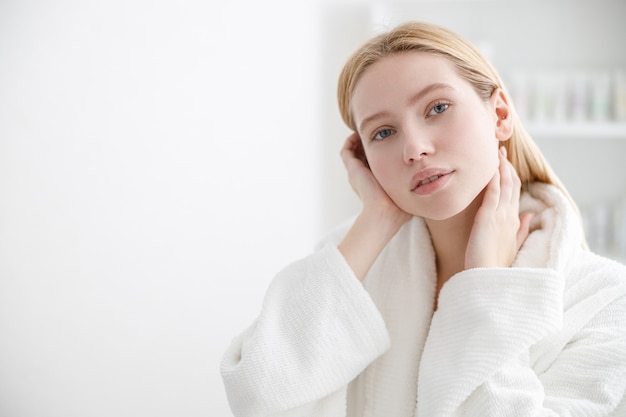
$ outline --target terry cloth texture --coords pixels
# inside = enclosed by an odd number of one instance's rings
[[[258,319],[232,343],[222,359],[221,370],[229,402],[235,417],[410,417],[593,416],[626,417],[626,266],[583,250],[583,234],[580,221],[562,193],[552,186],[536,183],[521,198],[521,211],[534,211],[532,230],[511,268],[476,268],[457,273],[440,291],[437,310],[433,313],[436,276],[434,251],[423,220],[416,217],[403,226],[385,248],[361,284],[335,246],[349,229],[349,222],[332,233],[315,252],[283,269],[270,284]]]

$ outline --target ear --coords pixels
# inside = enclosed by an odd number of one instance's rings
[[[509,140],[513,132],[512,110],[509,104],[508,98],[503,90],[497,87],[492,94],[490,101],[494,114],[495,120],[496,138],[500,141],[504,141]]]

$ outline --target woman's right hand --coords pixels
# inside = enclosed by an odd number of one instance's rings
[[[392,200],[379,184],[368,165],[360,138],[357,133],[353,133],[346,140],[340,154],[347,171],[349,183],[363,204],[363,210],[368,211],[372,210],[377,211],[381,214],[390,216],[395,219],[399,219],[403,223],[409,220],[411,216],[399,208]]]
[[[341,151],[341,157],[347,170],[350,184],[363,203],[363,211],[358,215],[347,234],[337,247],[359,280],[363,279],[378,256],[389,241],[397,232],[412,216],[399,208],[391,199],[380,185],[367,165],[359,136],[355,133],[348,137]]]

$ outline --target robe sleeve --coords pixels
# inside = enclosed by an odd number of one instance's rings
[[[528,417],[551,416],[614,416],[613,412],[624,396],[626,389],[626,296],[623,288],[608,288],[585,298],[584,305],[574,305],[564,309],[563,277],[555,271],[547,269],[517,268],[488,268],[463,271],[442,288],[439,309],[434,317],[420,372],[418,403],[422,415],[477,417],[504,416]],[[531,351],[538,342],[548,340],[543,348],[557,353],[548,360],[531,359]],[[553,334],[567,334],[569,339],[564,341],[550,339]],[[570,328],[572,323],[582,323],[579,328]]]
[[[230,405],[235,417],[337,415],[345,415],[345,387],[370,363],[388,349],[390,341],[383,320],[375,305],[335,245],[327,244],[315,253],[288,266],[275,277],[268,289],[258,318],[246,331],[234,340],[222,359],[221,372]]]

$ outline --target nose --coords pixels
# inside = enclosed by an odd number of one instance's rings
[[[434,147],[432,142],[424,132],[417,132],[413,131],[408,133],[404,139],[403,159],[406,164],[411,164],[433,154],[434,152]]]

